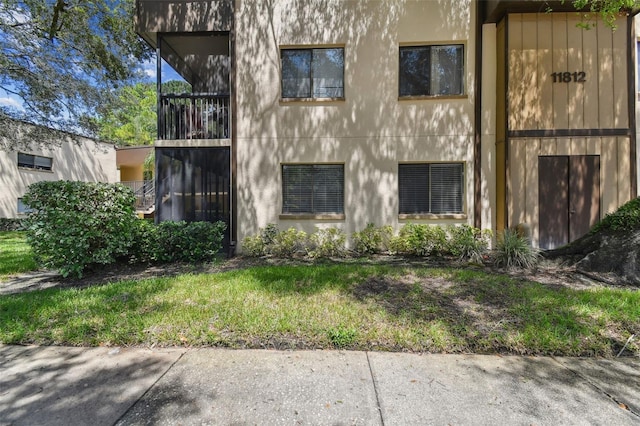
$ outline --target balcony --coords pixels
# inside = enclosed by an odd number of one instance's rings
[[[229,139],[229,95],[209,94],[186,94],[176,95],[162,94],[160,100],[160,113],[158,117],[158,138],[164,140],[224,139]]]

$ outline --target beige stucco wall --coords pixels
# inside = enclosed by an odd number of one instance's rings
[[[362,229],[370,222],[380,225],[389,224],[398,229],[402,224],[398,217],[398,163],[412,161],[453,161],[465,163],[465,216],[454,219],[425,220],[432,223],[473,223],[473,150],[475,7],[471,1],[452,0],[439,2],[398,0],[392,1],[357,0],[260,2],[240,0],[236,2],[237,106],[237,204],[239,241],[270,223],[277,223],[281,228],[296,227],[312,233],[315,226],[337,226],[348,234]],[[465,97],[457,99],[398,100],[399,45],[413,43],[463,43],[465,47]],[[282,219],[281,163],[343,163],[345,167],[345,220],[331,221]],[[283,103],[281,99],[279,46],[344,46],[345,77],[345,101]]]
[[[89,139],[61,132],[49,131],[51,139],[34,142],[30,141],[26,132],[19,132],[15,138],[22,141],[13,149],[8,148],[14,144],[4,139],[0,139],[0,217],[18,217],[17,210],[17,199],[23,196],[30,184],[40,181],[52,181],[63,180],[109,182],[116,182],[118,178],[115,149],[113,145],[99,142]],[[52,171],[42,171],[17,167],[18,152],[52,158]],[[27,131],[31,126],[25,124],[23,128]]]

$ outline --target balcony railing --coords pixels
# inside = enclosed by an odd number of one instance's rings
[[[162,95],[160,101],[160,113],[158,119],[158,135],[160,140],[207,139],[229,139],[229,96],[214,94],[183,94],[181,95]]]
[[[135,209],[139,212],[145,212],[152,211],[155,207],[155,185],[153,180],[145,180],[143,181],[123,181],[119,183],[130,188],[131,188],[134,193],[135,199]]]

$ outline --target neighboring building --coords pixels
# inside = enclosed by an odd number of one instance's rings
[[[230,240],[239,241],[270,223],[312,231],[316,227],[335,226],[350,234],[372,223],[400,228],[404,223],[468,224],[497,231],[523,223],[530,227],[533,244],[545,248],[557,247],[584,234],[594,222],[638,194],[635,79],[636,36],[633,18],[619,17],[615,33],[598,21],[590,31],[575,26],[580,20],[569,4],[554,3],[554,13],[544,13],[547,1],[502,1],[446,0],[441,1],[301,0],[249,1],[245,0],[179,1],[137,0],[137,28],[141,36],[157,50],[159,71],[162,58],[192,85],[192,95],[159,94],[159,139],[156,144],[157,220],[226,220],[230,225]]]
[[[0,218],[16,218],[24,214],[27,208],[21,201],[30,184],[41,181],[51,181],[66,180],[92,182],[117,182],[116,154],[114,145],[68,133],[44,128],[30,124],[17,122],[17,131],[12,141],[0,138]]]
[[[153,152],[154,146],[129,146],[116,148],[116,162],[119,174],[119,179],[120,183],[132,189],[136,198],[135,204],[136,212],[143,217],[153,217],[155,210],[155,184],[152,174],[152,170],[145,170],[145,163],[148,157]]]

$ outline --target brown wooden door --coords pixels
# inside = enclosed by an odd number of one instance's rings
[[[600,219],[600,161],[599,156],[539,156],[539,244],[541,248],[548,249],[557,248],[577,239],[587,233],[591,227]]]

